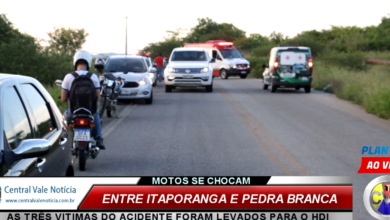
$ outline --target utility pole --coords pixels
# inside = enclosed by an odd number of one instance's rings
[[[127,15],[126,17],[126,35],[125,48],[125,55],[127,55]]]

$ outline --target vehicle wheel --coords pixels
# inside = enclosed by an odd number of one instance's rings
[[[307,86],[305,86],[304,91],[305,89],[305,93],[310,93],[311,91],[311,85]]]
[[[243,79],[247,78],[247,74],[243,75],[240,75],[240,78]]]
[[[78,148],[79,166],[79,170],[81,171],[85,171],[86,161],[86,155],[84,149],[82,149]]]
[[[228,77],[227,73],[225,69],[223,69],[220,71],[220,75],[221,79],[228,79]]]
[[[165,87],[165,91],[166,93],[171,92],[172,92],[172,86],[170,86],[166,85]]]
[[[100,106],[99,113],[101,119],[103,115],[106,108],[107,99],[108,98],[104,96],[104,98],[103,96],[100,102]]]
[[[152,105],[153,99],[153,93],[152,91],[150,98],[149,99],[145,99],[145,103],[150,105],[151,103]]]
[[[295,90],[300,90],[300,87],[295,87]]]
[[[213,84],[209,85],[211,86],[206,86],[206,92],[212,92],[213,90]]]
[[[277,86],[276,86],[272,84],[271,85],[271,93],[275,93],[277,89]]]
[[[112,117],[111,110],[107,110],[107,113],[106,114],[108,118],[111,118]]]
[[[155,87],[157,85],[157,81],[155,81],[152,85],[152,87]]]
[[[270,86],[264,83],[264,78],[263,80],[263,90],[268,90],[268,86]]]

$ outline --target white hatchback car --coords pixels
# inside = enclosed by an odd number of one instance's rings
[[[168,63],[164,71],[164,77],[165,87],[166,92],[170,92],[177,87],[205,87],[207,92],[213,92],[213,69],[211,65],[216,60],[210,58],[206,50],[202,48],[175,48],[172,52]]]
[[[104,72],[110,72],[117,77],[121,77],[125,81],[125,85],[121,90],[121,92],[118,97],[118,100],[123,100],[144,99],[146,104],[152,104],[153,100],[152,80],[149,76],[149,69],[144,58],[142,56],[120,55],[112,56],[106,61]]]
[[[152,85],[154,88],[157,84],[157,71],[155,67],[154,68],[150,57],[148,57],[144,56],[144,58],[149,70],[149,75],[152,81]]]

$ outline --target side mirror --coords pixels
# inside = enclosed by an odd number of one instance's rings
[[[61,87],[63,81],[61,80],[56,80],[55,83],[57,86]]]
[[[150,73],[157,73],[156,67],[155,69],[154,67],[150,69]]]
[[[215,63],[216,61],[213,57],[210,61],[210,63]]]
[[[50,150],[51,144],[48,140],[44,139],[26,139],[28,140],[23,140],[20,144],[16,149],[12,151],[17,158],[21,159],[38,157],[42,157],[48,154]]]
[[[262,67],[263,68],[268,68],[268,65],[263,64]]]
[[[157,68],[157,65],[155,64],[152,65],[154,66],[152,67]]]

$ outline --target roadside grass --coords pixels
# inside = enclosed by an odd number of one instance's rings
[[[49,93],[52,97],[56,103],[58,107],[62,113],[67,109],[67,103],[61,102],[61,101],[58,97],[62,96],[61,95],[61,88],[57,86],[44,85],[45,88]]]
[[[313,81],[312,85],[314,89],[323,90],[327,85],[332,84],[332,86],[325,91],[333,93],[338,97],[342,99],[347,100],[364,107],[368,113],[375,114],[382,118],[390,119],[390,66],[382,65],[367,65],[366,70],[357,70],[326,64],[326,62],[316,60],[313,72]],[[383,57],[382,59],[386,57],[383,53],[376,57]]]
[[[262,67],[263,64],[267,65],[269,61],[269,57],[263,56],[264,57],[249,56],[248,57],[244,57],[250,62],[251,72],[249,75],[250,77],[259,78],[263,78],[262,75],[264,70]]]
[[[366,53],[365,54],[365,58],[370,59],[368,58],[372,59],[375,59],[390,60],[390,52],[368,52]]]

